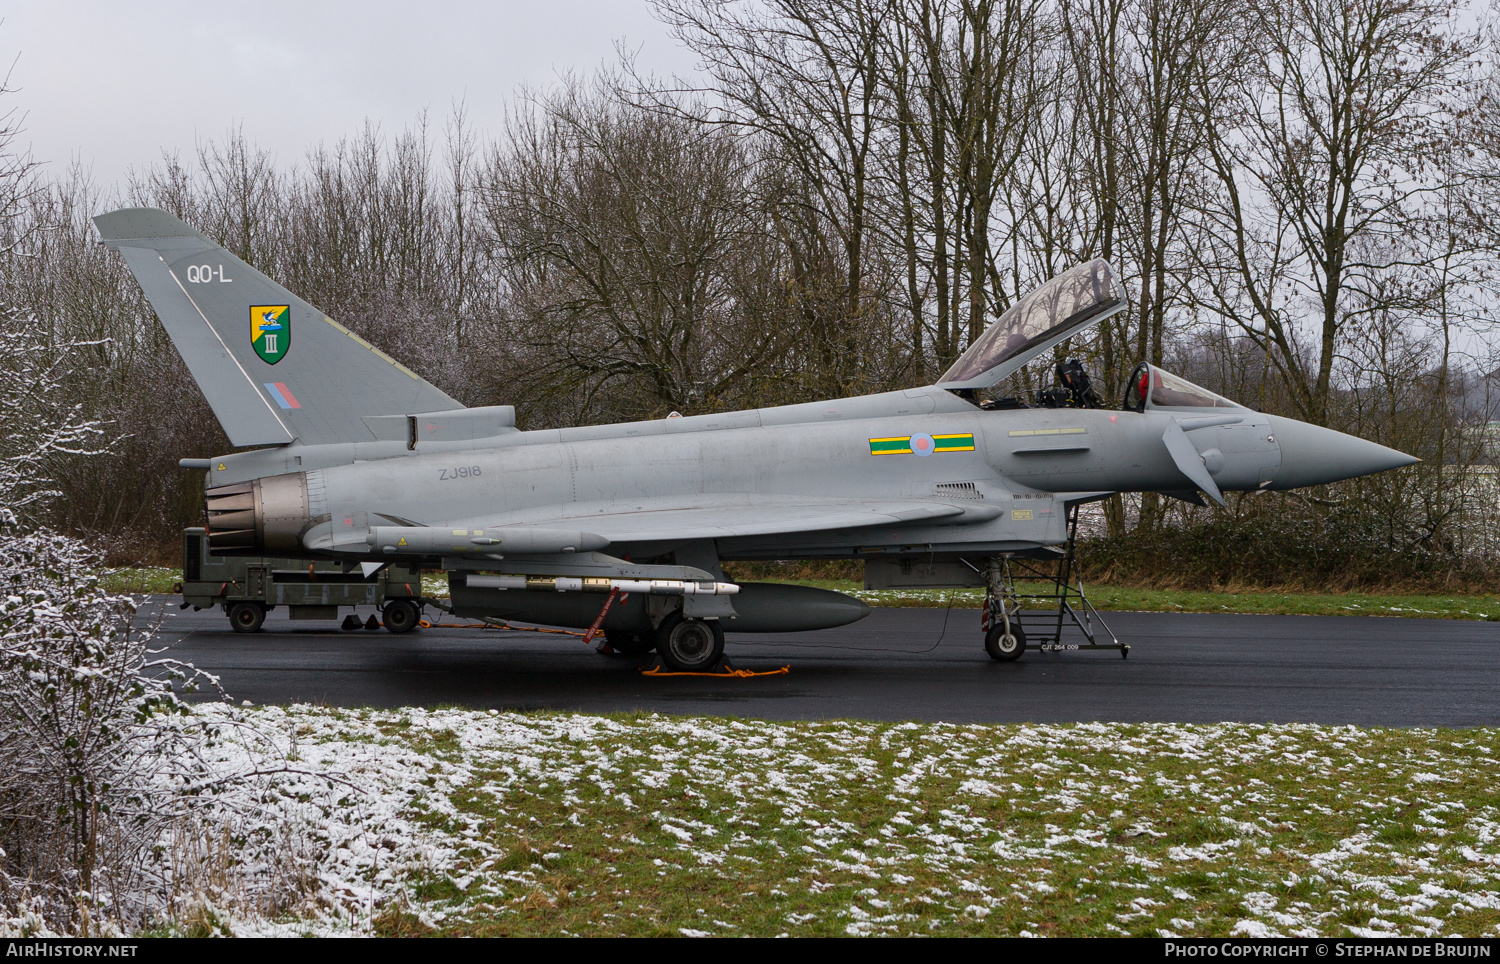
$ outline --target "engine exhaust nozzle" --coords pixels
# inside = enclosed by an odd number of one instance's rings
[[[265,478],[204,490],[209,550],[217,555],[298,554],[302,551],[301,536],[309,522],[306,474],[297,473]]]

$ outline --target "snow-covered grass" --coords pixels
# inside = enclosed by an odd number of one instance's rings
[[[182,581],[182,573],[180,569],[165,567],[127,567],[102,570],[99,574],[101,584],[106,590],[119,593],[142,594],[165,594],[173,592],[173,586]]]
[[[974,725],[807,722],[440,710],[354,711],[305,706],[242,710],[200,706],[204,716],[238,716],[271,737],[304,773],[286,773],[224,795],[203,836],[223,840],[218,883],[177,904],[187,909],[169,931],[251,933],[754,935],[931,934],[1180,935],[1345,934],[1474,935],[1500,933],[1500,801],[1494,787],[1500,730],[1400,730],[1292,725]],[[212,748],[225,766],[238,765],[239,744],[230,738]],[[273,893],[276,874],[289,895],[271,905],[235,895]]]

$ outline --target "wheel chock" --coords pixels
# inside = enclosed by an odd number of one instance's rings
[[[360,629],[363,624],[356,614],[350,613],[344,619],[340,628],[344,631],[352,631]]]
[[[789,674],[790,666],[786,665],[776,669],[761,671],[756,671],[734,668],[727,658],[721,661],[718,671],[710,672],[685,672],[669,670],[659,658],[649,667],[640,669],[640,675],[652,677],[706,677],[726,679],[739,678],[748,678]]]
[[[365,622],[363,628],[367,631],[376,631],[381,628],[381,624],[379,620],[375,615],[371,615]]]

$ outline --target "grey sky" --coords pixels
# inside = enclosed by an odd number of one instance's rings
[[[242,125],[247,137],[275,153],[281,165],[299,162],[308,147],[355,133],[367,117],[389,131],[401,130],[426,107],[439,130],[454,100],[465,99],[473,125],[481,132],[495,129],[519,84],[545,85],[567,70],[586,72],[615,59],[616,41],[638,51],[642,67],[661,73],[689,71],[694,60],[651,15],[645,0],[497,0],[488,3],[447,0],[348,2],[189,3],[166,0],[102,3],[32,2],[1,7],[0,51],[17,91],[0,104],[27,113],[22,141],[30,143],[35,157],[57,171],[76,157],[90,165],[100,186],[122,185],[128,169],[149,167],[166,151],[191,155],[196,144]]]

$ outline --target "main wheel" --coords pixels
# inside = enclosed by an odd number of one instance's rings
[[[618,630],[611,630],[604,633],[605,638],[611,648],[618,654],[626,656],[640,656],[650,652],[656,647],[656,641],[650,633],[634,632]]]
[[[1025,633],[1017,619],[1011,618],[1009,625],[1010,632],[1006,634],[1006,626],[1003,619],[991,626],[985,637],[985,648],[990,657],[997,661],[1013,661],[1019,659],[1026,649]]]
[[[383,623],[386,629],[393,633],[405,633],[414,630],[417,626],[420,619],[420,608],[408,598],[389,600],[382,611]]]
[[[680,613],[674,613],[666,618],[656,631],[656,649],[662,660],[670,669],[680,672],[705,672],[714,668],[722,659],[724,647],[724,634],[718,622],[683,617]]]
[[[228,616],[235,631],[242,633],[253,633],[260,629],[264,621],[266,609],[262,603],[251,601],[243,601],[233,604],[229,609]]]

